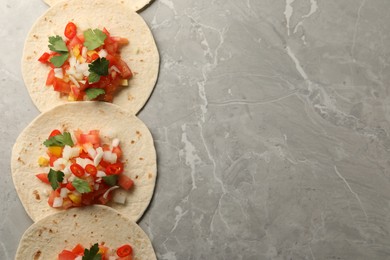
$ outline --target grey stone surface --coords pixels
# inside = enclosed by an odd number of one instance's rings
[[[390,55],[389,51],[390,41],[390,2],[386,0],[245,0],[241,1],[225,0],[157,0],[141,14],[153,31],[161,56],[160,76],[155,91],[139,116],[149,127],[154,137],[158,155],[158,179],[153,202],[139,223],[151,239],[159,259],[390,259]],[[31,223],[17,198],[10,174],[10,152],[14,141],[22,129],[39,113],[30,100],[21,78],[20,63],[23,41],[34,20],[48,8],[40,1],[3,0],[1,4],[0,51],[1,122],[0,243],[0,259],[12,259],[21,235]]]

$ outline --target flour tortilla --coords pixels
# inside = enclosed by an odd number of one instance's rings
[[[109,103],[88,101],[80,103],[70,103],[61,105],[38,116],[18,137],[12,151],[11,166],[13,181],[19,197],[28,214],[34,222],[61,210],[53,208],[48,205],[46,191],[52,189],[49,185],[39,181],[35,175],[46,171],[37,164],[38,157],[45,155],[47,149],[43,144],[52,130],[57,129],[73,133],[74,130],[80,129],[85,132],[91,130],[100,130],[101,137],[107,138],[106,143],[113,138],[119,138],[123,154],[122,160],[125,165],[124,173],[134,181],[134,188],[126,192],[127,200],[125,205],[110,202],[109,205],[133,221],[137,221],[142,215],[148,206],[153,194],[157,175],[156,164],[156,154],[152,137],[147,127],[137,117],[126,112],[117,106]]]
[[[125,2],[128,7],[135,11],[138,11],[142,9],[146,6],[152,1],[150,0],[123,0],[121,1]],[[43,1],[50,6],[52,6],[64,0],[45,0]],[[93,1],[91,0],[90,0],[91,2]],[[68,0],[65,0],[66,1]]]
[[[60,93],[55,91],[50,87],[45,86],[46,79],[50,69],[48,65],[38,62],[38,58],[48,49],[48,37],[58,35],[65,39],[64,28],[70,20],[78,26],[79,32],[89,29],[106,28],[112,35],[127,38],[130,43],[121,49],[121,57],[130,67],[134,75],[127,87],[123,87],[114,97],[113,103],[118,105],[133,114],[137,114],[147,101],[154,88],[157,79],[159,67],[159,54],[152,34],[142,17],[129,8],[124,1],[116,0],[69,0],[55,5],[47,10],[34,24],[27,37],[24,48],[22,60],[22,73],[26,87],[34,103],[41,112],[45,111],[57,105],[71,102],[65,97],[60,97]]]
[[[96,243],[100,243],[104,242],[105,246],[114,249],[125,244],[130,244],[133,248],[133,259],[146,259],[150,260],[157,259],[151,243],[149,239],[142,229],[134,222],[126,218],[117,212],[105,206],[96,206],[71,209],[65,212],[60,212],[47,217],[35,223],[26,230],[22,237],[18,247],[15,259],[18,260],[32,259],[36,260],[57,259],[58,254],[64,249],[70,250],[79,243],[86,247],[89,247]]]

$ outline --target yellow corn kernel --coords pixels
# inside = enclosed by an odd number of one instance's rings
[[[60,157],[62,153],[63,148],[59,146],[52,146],[48,147],[48,152],[52,155],[57,156],[55,157]]]
[[[80,54],[80,49],[79,45],[77,45],[73,47],[72,51],[75,57],[78,57]]]
[[[40,156],[38,160],[38,163],[40,167],[47,167],[49,164],[49,160],[46,158],[42,156]]]
[[[94,50],[89,50],[91,51],[87,51],[87,56],[91,57],[92,55],[96,53],[96,54],[98,53]]]
[[[71,92],[70,94],[69,92],[68,101],[76,101],[76,99]]]
[[[126,79],[124,79],[120,82],[120,86],[128,86],[128,80]]]
[[[71,201],[76,204],[81,204],[81,196],[79,195],[77,195],[73,193],[69,193],[68,196]]]
[[[84,63],[85,61],[85,60],[82,56],[78,56],[77,59],[79,62],[80,63]]]

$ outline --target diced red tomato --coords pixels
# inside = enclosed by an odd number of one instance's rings
[[[78,255],[83,255],[84,253],[84,249],[85,249],[81,244],[77,244],[72,250],[72,252]]]
[[[93,61],[99,58],[99,55],[97,53],[93,53],[95,54],[92,54],[91,59]]]
[[[118,147],[114,147],[112,151],[114,153],[117,155],[117,160],[119,160],[122,156],[123,153],[120,147],[121,146],[116,146]]]
[[[134,183],[132,179],[127,176],[123,174],[120,174],[118,180],[118,185],[124,189],[127,190],[131,189],[134,185]]]
[[[45,54],[44,52],[38,60],[40,62],[45,64],[48,63],[49,59],[51,56],[49,53],[45,52]]]
[[[80,158],[86,159],[84,158],[88,159],[92,159],[89,154],[83,151],[83,153],[82,151],[79,155]]]
[[[63,250],[58,256],[58,260],[74,260],[78,255],[74,253],[71,251],[67,250]]]
[[[106,174],[109,175],[117,175],[122,173],[123,171],[123,167],[124,167],[123,163],[119,162],[113,164],[111,164],[106,167]]]
[[[82,40],[78,34],[77,36],[75,36],[70,40],[68,44],[67,43],[68,48],[72,50],[75,46],[79,45],[80,49],[80,52],[84,41],[84,36],[81,37],[83,37]]]
[[[118,248],[116,252],[119,257],[124,257],[132,254],[133,249],[132,248],[129,244],[126,244]]]
[[[50,86],[53,85],[55,78],[55,74],[54,69],[51,69],[48,74],[48,76],[46,82],[46,86]]]
[[[66,188],[70,191],[74,191],[75,189],[75,188],[71,182],[69,182],[66,184]]]
[[[60,135],[61,133],[61,131],[57,129],[54,130],[50,133],[49,138],[53,137],[57,135]]]
[[[66,26],[64,31],[64,35],[69,39],[71,39],[76,36],[77,32],[77,28],[75,24],[73,22],[69,22]]]
[[[51,192],[48,199],[48,203],[52,208],[54,200],[56,197],[60,197],[60,193],[58,188],[57,190],[55,190],[51,191]]]
[[[48,152],[49,158],[49,165],[52,166],[53,166],[54,163],[59,157],[53,155],[49,153]]]
[[[128,79],[132,77],[132,72],[127,64],[122,59],[118,59],[116,63],[116,65],[118,68],[121,74],[124,79]]]
[[[48,178],[48,174],[46,173],[39,173],[41,174],[36,174],[36,177],[40,180],[45,183],[50,184],[50,182]]]
[[[104,26],[103,30],[103,34],[104,32],[108,38],[110,36],[110,34],[106,28]]]
[[[77,86],[73,85],[70,86],[71,91],[70,92],[75,99],[79,99],[78,98],[80,94],[80,90]]]
[[[116,64],[116,59],[114,55],[108,54],[107,54],[106,58],[109,62],[109,66],[117,65]]]
[[[85,133],[80,134],[80,136],[79,140],[80,144],[91,143],[92,145],[96,144],[100,144],[100,137],[98,132],[96,133],[91,133],[91,132],[88,134],[83,134]]]
[[[111,37],[113,41],[117,42],[119,45],[119,46],[123,46],[129,44],[129,40],[127,38],[117,37]]]
[[[91,164],[87,164],[85,168],[85,171],[89,174],[93,176],[96,176],[97,172],[97,168],[93,165]]]
[[[53,84],[54,90],[62,93],[69,94],[71,90],[70,85],[70,84],[66,82],[61,79],[57,78],[55,78]]]

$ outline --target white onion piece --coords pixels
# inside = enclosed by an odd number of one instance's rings
[[[71,83],[75,83],[73,84],[76,85],[79,89],[80,87],[80,86],[77,80],[71,75],[69,75],[69,79],[73,82]]]
[[[118,138],[114,138],[116,139],[113,139],[112,143],[112,147],[117,147],[119,145],[120,141]]]
[[[107,56],[107,51],[105,49],[101,49],[98,53],[99,57],[102,58]]]
[[[127,196],[126,197],[126,192],[123,190],[116,190],[113,196],[113,200],[115,203],[124,204],[125,204]]]
[[[115,163],[117,160],[117,156],[116,154],[109,151],[104,151],[103,155],[103,159],[107,162],[111,163]]]
[[[62,157],[67,160],[71,159],[70,158],[72,148],[68,145],[65,145],[62,153]]]
[[[64,79],[63,78],[63,72],[62,68],[54,68],[54,73],[56,78]]]
[[[63,204],[63,198],[61,197],[55,197],[53,203],[53,207],[61,207]]]
[[[66,188],[61,188],[60,193],[60,197],[64,198],[67,197],[67,196],[69,192],[70,191]]]
[[[106,176],[106,173],[102,171],[97,171],[96,177],[102,177]]]
[[[120,70],[114,65],[110,67],[110,68],[118,73],[120,73]]]
[[[114,186],[110,188],[103,194],[103,198],[106,199],[107,199],[107,197],[110,191],[114,190],[119,188],[119,186]]]
[[[94,190],[98,190],[100,185],[98,184],[94,184]]]
[[[78,256],[73,260],[82,260],[82,256],[78,255],[80,256]],[[116,260],[116,257],[115,258]]]
[[[102,152],[97,152],[97,154],[95,158],[94,157],[94,162],[93,162],[95,166],[98,166],[103,157],[104,153]],[[97,148],[96,151],[98,150]]]
[[[87,48],[84,46],[82,49],[82,57],[86,59],[87,57]]]
[[[76,158],[76,163],[80,165],[81,167],[85,168],[87,164],[93,164],[95,163],[91,160],[86,158],[78,158],[80,157]]]
[[[92,157],[90,158],[95,158],[97,154],[96,150],[94,148],[90,147],[87,149],[88,154]]]
[[[63,158],[61,158],[57,159],[55,162],[54,160],[53,167],[56,170],[63,170],[67,164],[68,160],[67,160]]]

